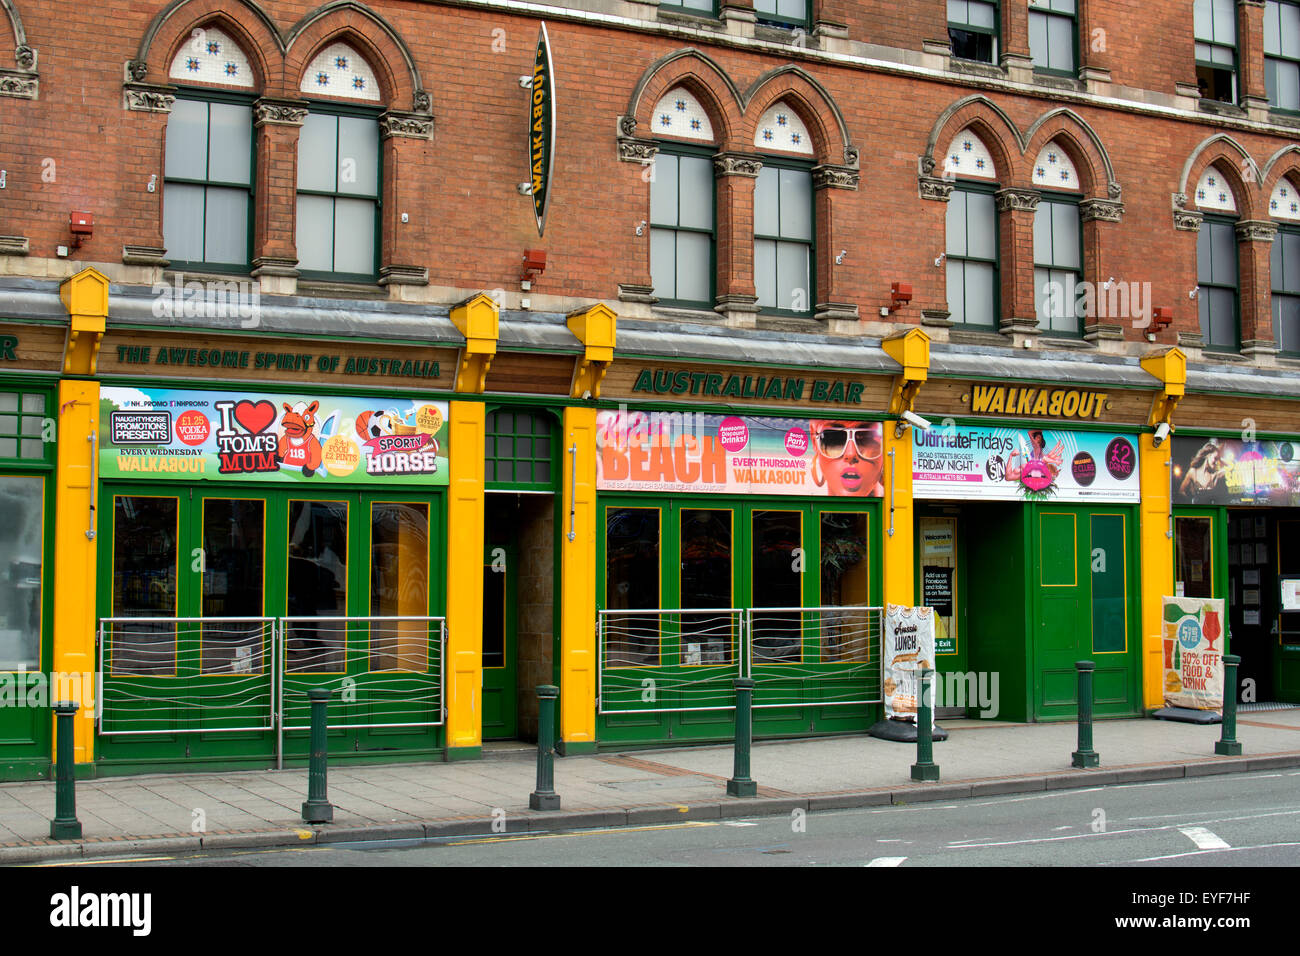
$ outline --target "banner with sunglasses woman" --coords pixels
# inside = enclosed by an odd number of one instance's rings
[[[849,418],[806,420],[769,417],[611,410],[598,413],[598,489],[605,491],[629,491],[881,497],[882,493],[882,423]]]

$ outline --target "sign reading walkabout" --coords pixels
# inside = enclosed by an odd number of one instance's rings
[[[174,480],[251,480],[316,484],[332,483],[448,485],[447,403],[313,394],[274,394],[258,392],[213,392],[178,389],[106,386],[101,389],[99,470],[102,477]]]
[[[540,26],[531,85],[532,93],[528,127],[529,157],[531,193],[539,236],[543,236],[554,163],[555,143],[555,118],[554,114],[555,82],[548,34],[544,22]]]
[[[883,669],[884,673],[883,692],[886,718],[916,720],[921,670],[934,668],[935,654],[935,615],[932,608],[888,604],[885,611]]]
[[[1052,428],[998,428],[952,426],[914,432],[913,491],[915,498],[1074,502],[1137,502],[1141,501],[1136,442],[1132,437],[1113,433],[1072,431]]]
[[[850,418],[797,419],[745,416],[608,410],[597,413],[597,489],[604,491],[633,491],[875,497],[883,496],[881,423]]]
[[[1174,503],[1182,505],[1246,505],[1300,507],[1300,444],[1288,441],[1246,441],[1238,439],[1174,436],[1172,446]]]
[[[1222,640],[1224,636],[1224,600],[1166,596],[1163,600],[1162,633],[1163,667],[1163,695],[1166,706],[1203,710],[1221,710],[1223,705],[1223,688]]]

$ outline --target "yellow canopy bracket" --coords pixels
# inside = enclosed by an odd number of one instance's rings
[[[576,361],[571,390],[571,398],[599,398],[602,381],[609,365],[613,359],[616,340],[617,314],[602,302],[592,306],[569,313],[565,324],[584,347],[584,354]]]
[[[1175,346],[1142,357],[1140,361],[1142,368],[1160,382],[1162,387],[1154,396],[1148,423],[1153,428],[1163,423],[1173,428],[1172,419],[1177,406],[1186,391],[1187,362],[1185,354]]]
[[[887,336],[882,342],[882,349],[902,367],[901,373],[895,377],[890,399],[889,414],[896,417],[907,411],[912,411],[915,400],[921,386],[927,379],[930,362],[930,337],[918,327]]]
[[[64,357],[64,373],[92,375],[96,372],[98,353],[106,327],[109,280],[105,275],[93,268],[86,268],[63,282],[60,287],[60,297],[70,317]]]
[[[481,393],[485,391],[487,375],[496,352],[499,335],[499,309],[492,297],[480,292],[453,307],[450,313],[451,321],[466,339],[466,344],[461,350],[454,389],[457,393]]]

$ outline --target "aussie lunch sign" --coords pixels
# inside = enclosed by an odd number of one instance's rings
[[[107,386],[101,389],[99,473],[102,478],[276,482],[302,484],[448,484],[447,403],[313,394],[274,394],[257,391],[223,392]]]

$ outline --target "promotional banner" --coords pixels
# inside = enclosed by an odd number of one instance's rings
[[[597,489],[604,491],[636,491],[878,497],[883,495],[882,423],[848,418],[796,419],[680,413],[621,412],[609,410],[597,414]]]
[[[269,394],[258,391],[211,392],[183,389],[104,386],[101,390],[99,471],[102,478],[269,481],[316,484],[342,482],[382,485],[407,484],[448,485],[447,403],[364,397],[335,397],[317,394]]]
[[[884,671],[883,693],[886,718],[916,719],[921,670],[934,668],[935,652],[934,610],[927,607],[911,607],[889,604],[885,610],[883,665]]]
[[[1166,596],[1163,600],[1163,629],[1164,701],[1167,706],[1204,710],[1221,710],[1223,703],[1222,639],[1224,635],[1224,603],[1222,599],[1210,599]]]
[[[1173,437],[1172,445],[1174,502],[1183,505],[1223,505],[1300,506],[1300,448],[1290,441],[1247,441],[1223,438]]]
[[[1133,437],[1111,433],[1073,431],[1051,428],[1000,428],[951,426],[914,431],[913,492],[917,499],[963,499],[1071,502],[1140,502],[1137,449]]]

